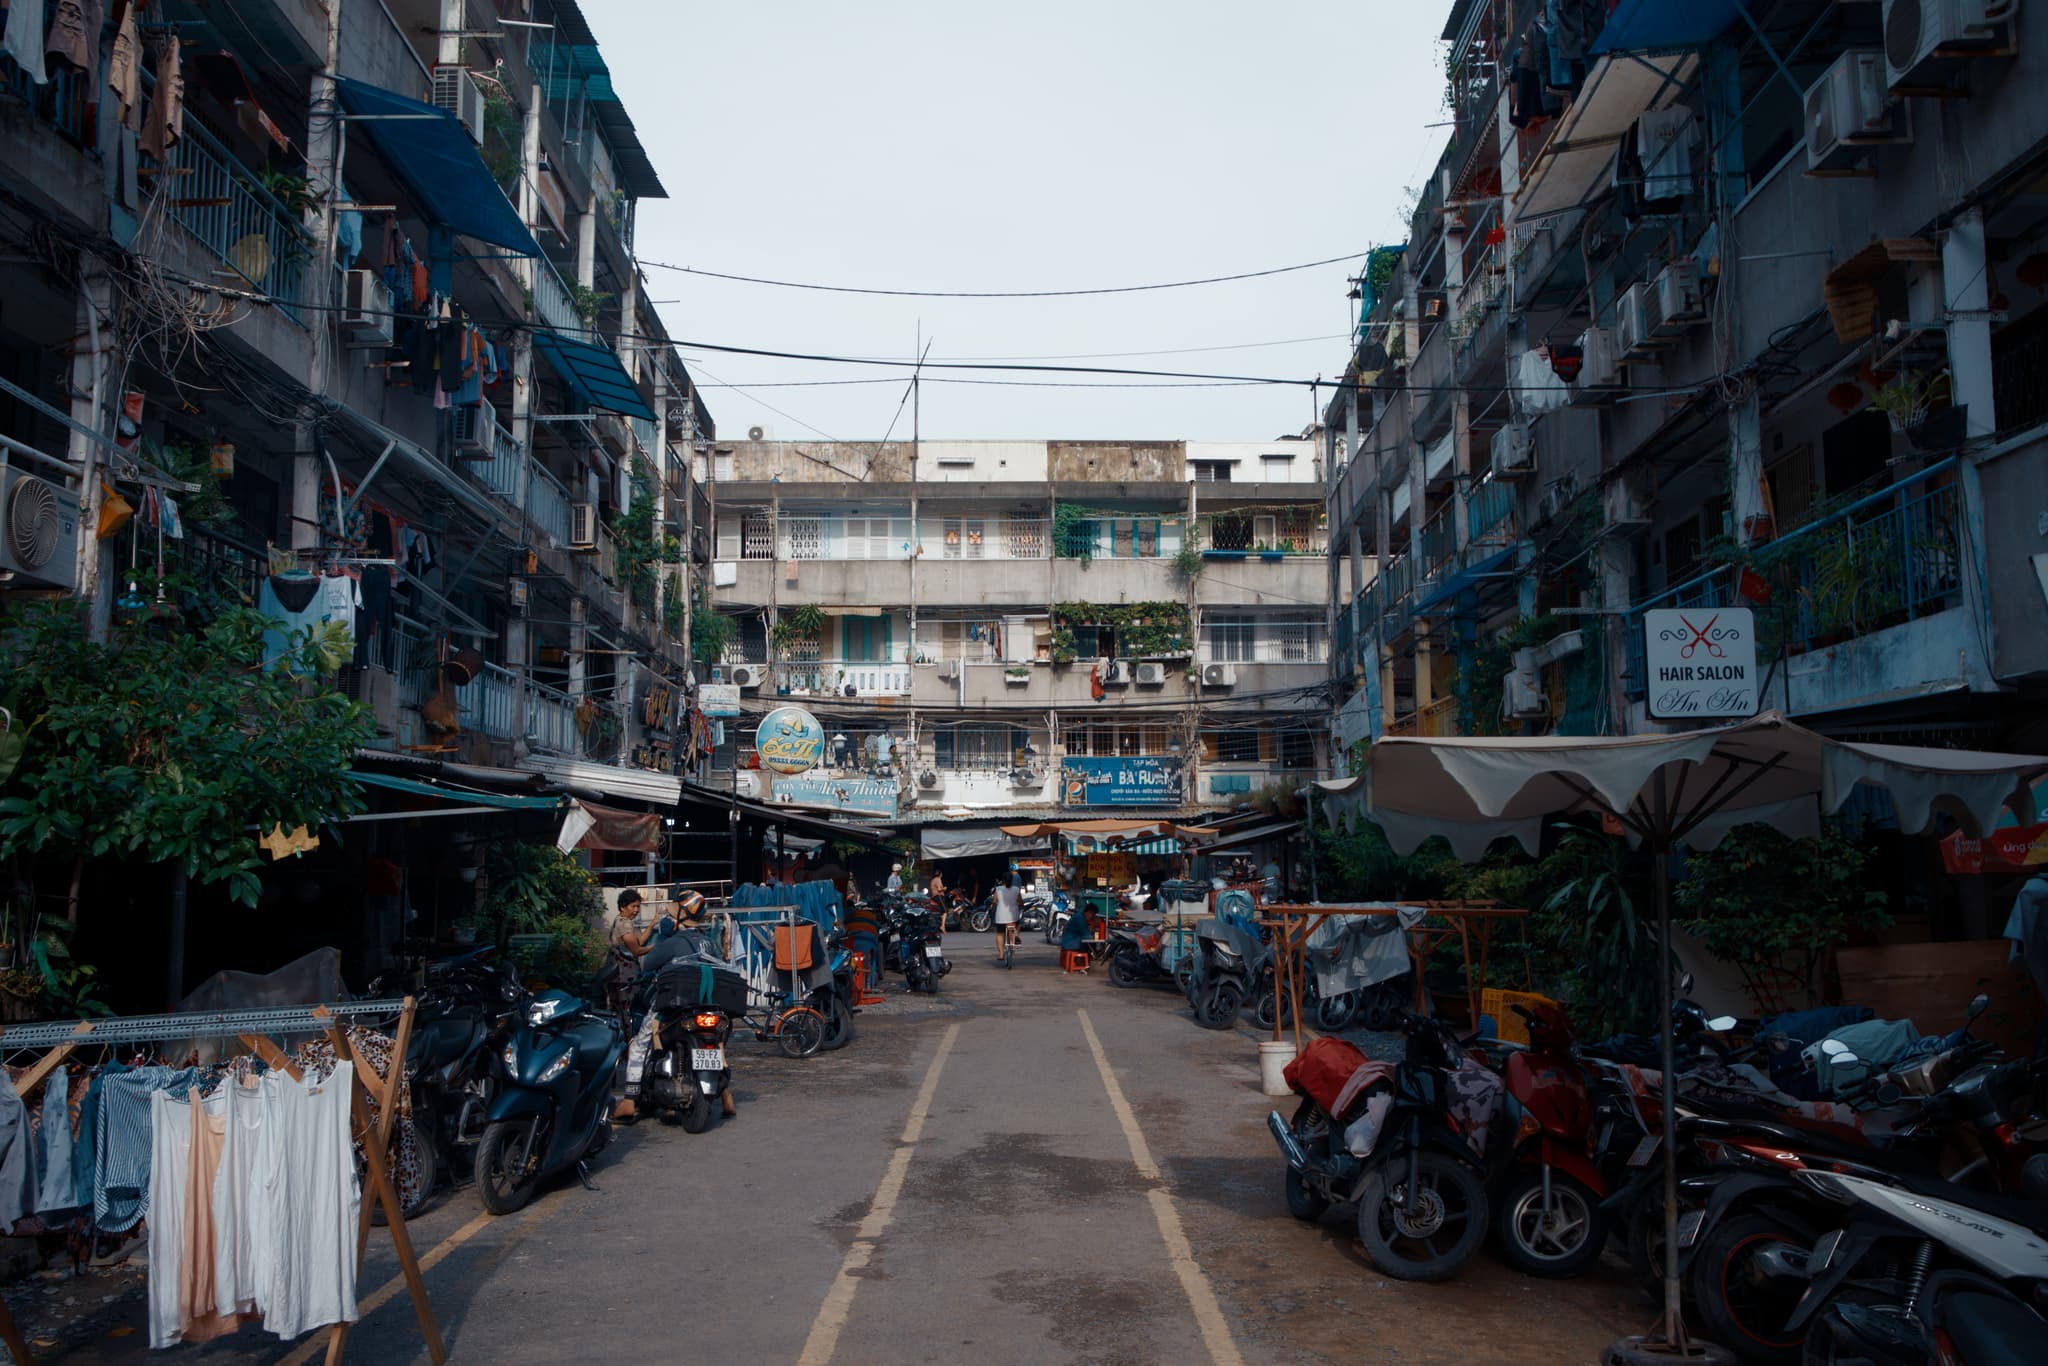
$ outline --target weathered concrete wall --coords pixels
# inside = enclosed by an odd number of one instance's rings
[[[1232,481],[1321,485],[1321,479],[1316,442],[1312,439],[1294,437],[1262,442],[1189,441],[1185,443],[1185,458],[1192,479],[1194,463],[1202,461],[1222,461],[1233,465]],[[1268,456],[1287,456],[1286,460],[1268,460]]]
[[[784,484],[819,483],[860,483],[909,480],[911,443],[839,442],[815,441],[742,441],[717,443],[716,451],[732,450],[731,478],[742,481],[778,481]]]
[[[1989,680],[1979,641],[1965,608],[1955,608],[1789,659],[1763,704],[1799,716],[1958,691],[1987,689]]]
[[[1186,476],[1186,442],[1176,441],[1127,442],[1057,441],[1048,443],[1049,478],[1055,481],[1118,483],[1153,482],[1181,482]]]
[[[1991,628],[1993,673],[2004,681],[2048,672],[2048,594],[2044,594],[2044,577],[2034,557],[2048,555],[2048,431],[2028,443],[1983,462],[1979,469],[1984,521],[1985,566]]]

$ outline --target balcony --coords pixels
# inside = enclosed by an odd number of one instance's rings
[[[565,488],[544,466],[529,457],[507,431],[498,427],[492,446],[492,453],[488,459],[463,461],[463,468],[498,500],[516,511],[520,509],[520,479],[526,477],[525,510],[536,529],[556,548],[568,544],[570,525],[569,499]]]
[[[905,697],[912,692],[913,670],[910,664],[866,661],[822,660],[818,661],[780,663],[774,666],[772,679],[776,696],[816,697],[820,696]]]
[[[24,104],[34,118],[52,128],[65,139],[81,147],[91,147],[94,130],[91,125],[90,82],[68,69],[52,66],[49,71],[51,81],[39,86],[33,83],[12,58],[0,56],[0,92]]]
[[[1792,531],[1757,550],[1752,568],[1768,589],[1769,601],[1756,607],[1759,664],[1780,654],[1799,656],[1939,615],[1962,603],[1965,546],[1961,521],[1961,493],[1953,480],[1955,461],[1951,458],[1899,484],[1861,498],[1832,515]],[[1737,594],[1738,567],[1719,566],[1636,604],[1631,610],[1625,683],[1629,695],[1640,700],[1647,684],[1641,614],[1654,609],[1703,609],[1751,605]],[[1909,686],[1928,660],[1902,657],[1889,663],[1897,686]]]
[[[1429,738],[1449,738],[1459,736],[1458,713],[1458,704],[1455,697],[1446,697],[1432,702],[1420,709],[1417,714],[1417,734]]]
[[[532,307],[535,314],[554,331],[573,337],[585,337],[588,327],[575,305],[575,296],[549,259],[543,255],[532,260]]]
[[[1407,631],[1413,620],[1414,572],[1408,551],[1404,551],[1385,561],[1374,587],[1381,615],[1379,624],[1380,638],[1384,641],[1395,639]]]
[[[296,306],[303,301],[303,278],[313,245],[298,218],[278,200],[193,117],[187,116],[182,137],[170,151],[168,163],[147,162],[136,172],[146,194],[159,201],[167,217],[178,223],[229,270],[214,273],[245,280],[250,287],[276,301],[281,310],[298,322]]]
[[[1481,555],[1513,544],[1519,537],[1516,490],[1513,485],[1489,478],[1467,494],[1467,549],[1468,559],[1476,552]]]

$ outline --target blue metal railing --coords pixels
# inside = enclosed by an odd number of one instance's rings
[[[1953,482],[1929,487],[1930,480],[1952,471],[1954,459],[1943,461],[1911,479],[1869,495],[1762,548],[1760,576],[1769,590],[1769,602],[1757,608],[1760,659],[1779,653],[1797,654],[1947,609],[1962,593],[1963,546],[1960,491]],[[1641,615],[1650,610],[1735,606],[1737,569],[1722,565],[1636,604],[1630,611],[1625,683],[1631,696],[1641,696],[1645,670]]]
[[[1475,487],[1467,497],[1468,521],[1468,544],[1497,544],[1513,541],[1515,532],[1513,521],[1516,510],[1516,496],[1513,486],[1498,480],[1489,479]]]
[[[1380,611],[1380,632],[1383,640],[1398,636],[1406,629],[1412,612],[1414,581],[1413,569],[1408,553],[1404,551],[1386,562],[1375,585]]]
[[[159,200],[167,216],[177,222],[252,288],[274,300],[297,321],[296,305],[301,302],[305,271],[313,244],[297,218],[195,119],[186,117],[181,138],[170,151],[167,163],[145,165],[142,179],[148,193]]]
[[[50,80],[39,86],[30,81],[27,75],[12,58],[0,57],[0,90],[24,102],[36,117],[51,126],[66,139],[83,147],[92,142],[87,129],[89,105],[85,97],[87,83],[76,73],[61,67],[49,70]]]
[[[568,546],[570,539],[570,500],[565,486],[542,465],[535,461],[530,465],[527,510],[535,526],[550,536],[558,546]]]
[[[568,287],[551,262],[543,255],[533,259],[532,266],[533,273],[532,300],[535,313],[553,330],[575,337],[583,337],[587,326],[577,311]]]

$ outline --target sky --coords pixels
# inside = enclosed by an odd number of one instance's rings
[[[1305,378],[1342,372],[1355,260],[1256,280],[1090,298],[994,300],[883,297],[776,288],[687,275],[652,263],[801,282],[934,292],[1090,289],[1236,274],[1348,255],[1406,236],[1398,211],[1444,146],[1440,33],[1450,1],[1328,0],[1056,0],[1000,5],[978,0],[582,0],[615,84],[671,198],[640,203],[635,245],[671,336],[729,346],[911,360],[924,339],[931,361],[1087,357],[1036,362]],[[1068,388],[938,382],[920,385],[918,429],[924,438],[1264,440],[1308,426],[1316,416],[1311,390],[1282,386]],[[684,349],[723,438],[759,425],[777,439],[874,440],[911,433],[904,372]],[[1146,384],[1142,378],[973,373],[952,378]]]

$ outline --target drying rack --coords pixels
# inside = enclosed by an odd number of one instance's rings
[[[359,1205],[357,1240],[358,1275],[367,1247],[373,1204],[380,1203],[432,1362],[440,1366],[447,1357],[392,1179],[387,1158],[403,1080],[403,1064],[413,1024],[416,1003],[409,997],[399,999],[47,1022],[11,1026],[0,1032],[0,1053],[42,1052],[15,1083],[17,1091],[26,1095],[79,1047],[233,1038],[266,1063],[298,1080],[302,1074],[272,1035],[324,1035],[335,1054],[337,1077],[346,1068],[350,1079],[354,1133],[364,1155],[370,1189]],[[381,1075],[350,1048],[344,1025],[353,1021],[396,1018],[389,1076]],[[32,1366],[33,1356],[4,1302],[0,1300],[0,1337],[19,1366]],[[340,1361],[351,1323],[328,1326],[328,1366]]]

